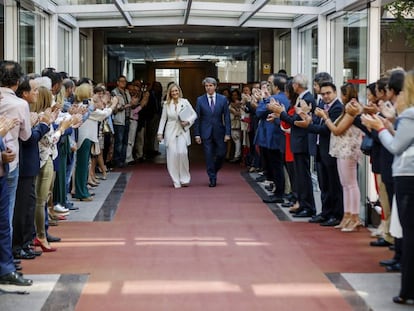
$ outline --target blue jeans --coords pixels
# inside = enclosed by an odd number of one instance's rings
[[[12,227],[13,219],[15,202],[19,173],[19,166],[17,166],[14,170],[8,173],[7,179],[7,183],[9,191],[9,220],[11,235],[12,236],[13,225]]]
[[[126,157],[126,152],[128,143],[129,125],[130,124],[125,124],[127,125],[114,125],[114,156],[113,154],[114,164],[117,166],[121,166],[125,163]]]
[[[0,177],[0,277],[16,270],[13,263],[12,248],[12,242],[9,221],[9,197],[7,181],[7,177],[3,176],[4,177]]]

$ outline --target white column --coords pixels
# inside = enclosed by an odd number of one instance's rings
[[[371,83],[376,81],[380,75],[380,41],[381,19],[381,1],[377,0],[378,1],[373,1],[368,9],[368,66],[367,83]]]
[[[328,48],[328,38],[327,19],[325,15],[319,15],[318,18],[318,68],[317,72],[327,72],[329,67],[328,66],[328,57],[329,53]]]
[[[55,68],[60,71],[64,69],[58,68],[58,59],[59,51],[58,53],[60,47],[58,45],[58,16],[57,14],[53,14],[49,16],[49,25],[50,29],[49,46],[48,53],[49,51],[49,58],[45,58],[49,60],[49,65],[46,67],[51,67]]]
[[[80,28],[76,27],[72,29],[72,48],[71,59],[72,57],[71,64],[71,70],[70,75],[75,77],[79,77],[80,71],[80,42],[79,29]]]
[[[301,60],[301,56],[299,42],[299,33],[297,28],[292,28],[291,31],[291,73],[293,76],[301,72],[298,72],[302,69],[300,67]]]
[[[18,61],[18,43],[19,45],[18,36],[18,31],[19,27],[18,18],[18,12],[16,2],[12,0],[4,0],[4,23],[5,21],[4,28],[4,59],[9,60]]]

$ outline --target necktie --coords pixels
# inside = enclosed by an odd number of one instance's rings
[[[215,105],[213,96],[210,96],[210,105],[211,111],[214,111],[214,105]]]

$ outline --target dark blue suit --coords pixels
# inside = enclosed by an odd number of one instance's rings
[[[284,193],[285,181],[284,177],[282,153],[284,151],[285,139],[284,135],[280,127],[280,119],[276,119],[273,123],[266,121],[267,117],[271,112],[267,109],[268,99],[260,102],[256,110],[256,114],[259,119],[259,124],[257,130],[255,141],[255,145],[259,145],[263,161],[263,167],[266,173],[266,178],[271,181],[276,185],[275,195],[278,197],[282,197]],[[281,92],[271,96],[288,110],[289,106],[289,101],[284,93]]]
[[[194,135],[201,137],[205,156],[206,159],[207,173],[210,179],[216,179],[216,175],[218,171],[222,166],[226,151],[226,144],[223,139],[225,135],[231,136],[231,128],[230,117],[227,98],[225,96],[216,93],[214,111],[211,110],[207,93],[197,98],[196,109],[195,109],[198,116],[194,125]]]
[[[319,142],[317,145],[316,161],[318,162],[318,179],[321,192],[322,210],[321,216],[328,219],[333,217],[339,220],[343,217],[343,203],[342,186],[339,177],[337,167],[337,159],[329,155],[329,151],[331,132],[322,119],[316,118],[312,124],[308,128],[309,132],[318,134],[319,138]],[[343,105],[337,98],[331,105],[328,112],[329,118],[334,121],[343,113]]]
[[[313,187],[310,169],[309,137],[309,133],[307,129],[298,127],[294,125],[294,121],[301,121],[302,119],[296,114],[291,117],[285,111],[280,114],[280,119],[290,124],[291,126],[291,149],[294,156],[294,164],[295,180],[298,194],[299,212],[304,210],[311,214],[315,214],[316,211],[313,193]],[[312,111],[316,108],[316,103],[312,95],[309,91],[302,95],[301,99],[302,99],[312,106]]]
[[[22,248],[27,248],[29,244],[33,239],[34,227],[34,214],[36,201],[35,190],[35,179],[40,170],[40,162],[38,142],[50,129],[48,125],[44,123],[41,123],[32,128],[32,136],[26,141],[20,141],[19,168],[19,177],[18,182],[16,199],[13,220],[13,251],[17,252]]]

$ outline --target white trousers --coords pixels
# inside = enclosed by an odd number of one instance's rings
[[[175,138],[170,138],[166,151],[167,159],[167,168],[173,182],[175,188],[180,188],[182,184],[187,184],[190,182],[191,178],[189,170],[188,150],[184,135],[181,135]]]
[[[133,161],[134,159],[132,155],[132,151],[135,143],[135,137],[136,137],[138,121],[132,120],[130,120],[128,138],[128,143],[126,153],[126,161],[127,163]]]

